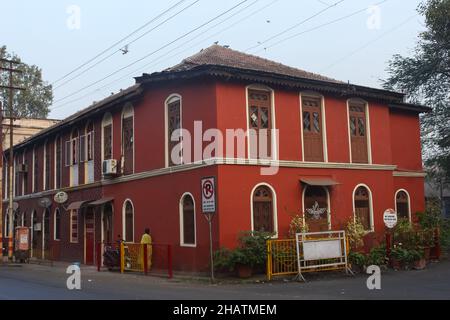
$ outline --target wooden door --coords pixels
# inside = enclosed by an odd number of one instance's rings
[[[274,232],[273,215],[273,205],[272,192],[268,187],[262,186],[256,189],[253,196],[253,230],[255,231]]]
[[[306,186],[304,197],[304,212],[305,220],[309,228],[309,232],[314,232],[325,231],[329,230],[329,221],[328,217],[329,213],[328,208],[328,198],[327,193],[324,187],[318,186]]]
[[[249,90],[249,119],[250,139],[249,143],[250,145],[250,152],[251,158],[260,159],[269,159],[272,157],[271,152],[271,131],[272,127],[271,122],[271,103],[270,92],[258,90]]]
[[[129,174],[133,173],[133,164],[134,160],[133,143],[134,136],[133,135],[133,117],[128,117],[123,119],[123,148],[124,163],[123,172],[125,174]]]
[[[350,104],[349,109],[349,117],[350,131],[351,141],[352,163],[368,163],[367,129],[365,109],[365,104]]]
[[[304,160],[309,161],[320,162],[324,161],[323,146],[323,142],[321,104],[321,99],[318,97],[302,97],[303,142],[304,144]]]
[[[94,252],[95,244],[94,246],[95,238],[95,229],[94,214],[92,209],[88,208],[86,212],[85,219],[85,263],[89,265],[95,264],[94,263]]]
[[[364,226],[365,230],[371,230],[370,205],[369,191],[365,187],[361,186],[355,191],[354,199],[355,203],[354,205],[355,207],[355,215],[362,225]]]

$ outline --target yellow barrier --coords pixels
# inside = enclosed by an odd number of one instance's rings
[[[298,265],[296,247],[296,239],[283,239],[281,240],[268,240],[267,243],[267,279],[271,281],[274,276],[291,275],[298,275]],[[330,267],[318,267],[318,268],[302,271],[307,272],[337,270],[340,268]],[[347,256],[349,252],[349,248],[348,237],[346,237]],[[326,240],[331,238],[322,238]]]
[[[121,272],[127,271],[146,272],[150,269],[151,265],[152,247],[151,245],[147,245],[147,250],[145,250],[144,245],[139,243],[121,243],[121,248],[120,252],[121,256]],[[146,267],[144,259],[145,255],[144,251],[147,251],[147,265]]]

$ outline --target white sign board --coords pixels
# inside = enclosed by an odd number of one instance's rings
[[[383,217],[384,224],[385,224],[387,228],[391,229],[392,228],[396,225],[398,220],[397,215],[397,214],[393,209],[389,208],[384,212]]]
[[[61,204],[65,203],[68,199],[68,194],[62,190],[54,195],[54,201],[57,203]]]
[[[202,205],[202,212],[205,213],[215,213],[216,211],[216,194],[215,177],[207,177],[201,179],[201,183]]]
[[[324,259],[328,259],[342,256],[341,242],[338,238],[337,240],[331,240],[309,241],[303,241],[303,250],[304,260],[308,261],[315,260]]]

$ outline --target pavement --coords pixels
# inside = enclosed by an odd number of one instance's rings
[[[450,299],[450,260],[445,260],[438,263],[430,263],[425,270],[396,271],[392,270],[383,271],[381,275],[381,290],[368,290],[366,283],[369,274],[360,274],[353,276],[347,275],[343,272],[328,272],[306,275],[307,283],[285,280],[266,282],[263,277],[253,281],[223,280],[211,285],[205,278],[195,278],[177,277],[173,279],[135,274],[123,274],[108,271],[98,272],[95,267],[81,265],[81,290],[67,290],[66,282],[70,274],[66,274],[66,269],[69,264],[56,263],[52,266],[29,264],[0,264],[0,300],[46,299],[55,300],[76,300],[80,299],[97,300],[141,300],[145,299],[156,300],[298,300],[321,299],[414,299],[422,300],[431,299]]]

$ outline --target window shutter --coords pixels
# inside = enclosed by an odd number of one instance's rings
[[[80,135],[80,143],[79,147],[80,158],[80,162],[85,162],[87,160],[86,153],[86,135],[82,135],[81,137]]]
[[[70,140],[65,142],[65,166],[70,166],[71,164],[71,142]]]

